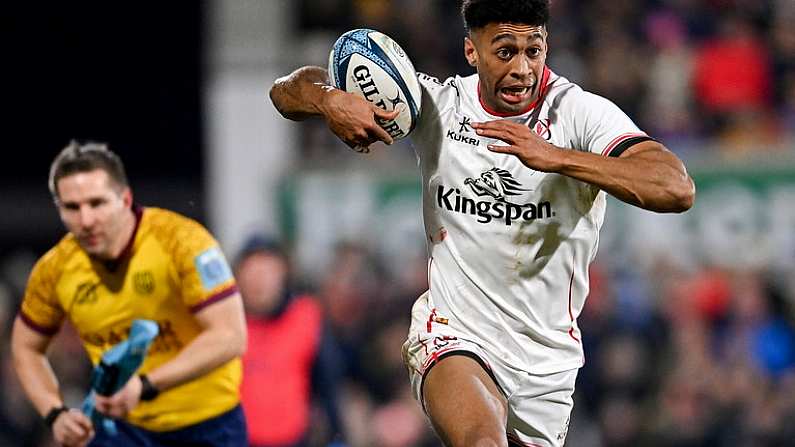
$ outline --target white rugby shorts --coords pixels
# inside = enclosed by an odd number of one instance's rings
[[[508,402],[508,413],[506,433],[511,443],[529,447],[559,447],[564,445],[573,404],[573,395],[578,369],[574,369],[543,375],[533,375],[510,366],[502,359],[484,350],[476,338],[450,328],[462,326],[450,321],[451,316],[437,314],[427,291],[417,299],[412,309],[412,319],[408,337],[402,348],[403,359],[409,373],[413,395],[423,407],[422,388],[425,375],[442,357],[458,354],[466,355],[478,361],[492,378]]]

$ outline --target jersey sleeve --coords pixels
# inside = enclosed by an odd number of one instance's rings
[[[570,115],[575,136],[574,142],[579,149],[605,156],[616,157],[634,145],[644,141],[653,140],[647,134],[639,129],[636,125],[621,109],[608,99],[588,92],[580,91],[577,100],[572,102],[573,110]]]
[[[194,221],[188,221],[176,234],[174,252],[174,260],[181,285],[183,302],[194,313],[213,303],[228,297],[237,292],[237,287],[230,267],[218,243],[203,226]]]
[[[433,122],[438,119],[442,111],[454,106],[458,93],[458,87],[456,83],[456,79],[452,77],[447,79],[443,82],[437,78],[417,71],[417,75],[422,92],[422,103],[419,124],[420,127],[426,127]]]
[[[31,328],[44,335],[51,336],[58,332],[64,316],[64,312],[57,298],[55,287],[59,272],[57,271],[59,263],[51,261],[50,257],[46,255],[35,264],[29,277],[24,296],[19,312],[19,317]]]

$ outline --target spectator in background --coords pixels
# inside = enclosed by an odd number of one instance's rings
[[[718,136],[727,152],[736,153],[765,149],[776,146],[780,130],[777,126],[777,120],[773,115],[773,91],[774,85],[772,60],[765,43],[760,37],[751,21],[738,13],[726,13],[719,23],[719,35],[707,41],[695,52],[693,86],[695,96],[700,107],[707,127]]]
[[[0,346],[0,396],[3,396],[0,400],[0,445],[13,445],[14,443],[33,444],[37,436],[33,429],[37,418],[36,413],[28,406],[24,404],[26,398],[13,372],[13,363],[5,360],[11,356],[7,345]],[[10,323],[13,319],[13,307],[10,289],[4,282],[0,280],[0,337],[7,340],[10,333]]]
[[[698,101],[705,111],[711,113],[726,113],[738,109],[763,109],[770,106],[772,87],[772,77],[771,62],[764,43],[755,32],[752,24],[737,15],[727,14],[720,23],[720,35],[707,41],[696,53],[695,60],[694,86]]]
[[[259,447],[295,447],[308,445],[310,428],[324,425],[312,420],[312,396],[320,397],[326,414],[328,431],[325,441],[341,437],[343,432],[337,406],[336,389],[341,376],[341,366],[335,344],[326,328],[325,318],[320,305],[312,295],[294,293],[290,286],[290,265],[286,252],[276,240],[255,234],[245,244],[235,263],[235,272],[244,302],[249,340],[248,348],[243,358],[244,372],[241,392],[244,411],[247,417],[251,445]]]
[[[406,447],[438,447],[438,442],[405,384],[406,371],[400,354],[408,324],[404,309],[416,299],[417,291],[427,290],[426,262],[424,258],[412,260],[399,272],[385,268],[365,243],[342,240],[336,244],[333,259],[319,285],[318,295],[327,311],[330,326],[336,338],[346,365],[345,383],[340,394],[340,401],[344,403],[344,421],[346,429],[346,441],[353,446]]]
[[[778,315],[784,314],[781,308],[774,312],[775,301],[768,291],[761,275],[755,272],[750,271],[735,274],[732,278],[732,298],[726,323],[718,333],[718,344],[720,361],[730,366],[738,365],[752,370],[766,380],[775,379],[786,373],[795,370],[795,333],[789,322]]]
[[[789,144],[789,147],[795,147],[795,66],[789,72],[784,75],[781,88],[781,104],[778,113],[780,117],[784,134],[784,144]]]
[[[646,81],[648,93],[645,97],[643,116],[655,133],[667,139],[679,141],[690,136],[697,130],[692,111],[693,99],[689,86],[693,68],[693,56],[687,40],[687,31],[682,19],[675,13],[668,11],[661,11],[649,15],[646,21],[646,34],[650,43],[656,51],[649,67]]]
[[[621,23],[632,23],[638,15],[640,3],[636,1],[609,1],[581,2],[578,7],[584,11],[586,34],[587,38],[580,42],[586,55],[587,65],[583,88],[609,98],[631,117],[638,116],[641,103],[638,99],[644,94],[643,80],[650,55],[647,47],[633,33],[632,28]],[[557,47],[550,45],[550,54],[557,52]],[[558,31],[549,33],[553,37]],[[598,20],[591,19],[599,16]]]
[[[776,77],[776,94],[778,109],[776,114],[779,118],[783,134],[782,145],[789,148],[795,148],[795,28],[793,24],[795,20],[795,3],[782,1],[778,10],[776,11],[770,32],[774,69]]]
[[[791,2],[782,1],[779,9],[775,11],[774,17],[769,30],[769,38],[770,42],[774,68],[774,74],[778,75],[777,81],[779,93],[781,93],[782,81],[792,74],[795,69],[795,29],[792,25],[795,20],[795,3]]]

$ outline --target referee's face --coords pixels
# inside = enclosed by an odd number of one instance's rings
[[[134,215],[131,210],[132,198],[129,188],[119,186],[113,183],[105,170],[97,169],[86,172],[80,172],[60,178],[57,184],[58,199],[57,204],[60,216],[65,226],[74,236],[79,244],[89,255],[102,259],[114,259],[122,252],[128,241],[129,233],[127,226],[134,225]]]
[[[465,56],[470,64],[478,69],[479,81],[479,93],[481,101],[489,108],[500,113],[515,114],[525,112],[537,97],[540,89],[540,81],[544,68],[547,52],[547,32],[544,26],[538,26],[510,23],[491,23],[482,28],[474,29],[465,40]]]

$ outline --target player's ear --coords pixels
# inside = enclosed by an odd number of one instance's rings
[[[478,57],[477,50],[472,40],[468,35],[464,39],[464,54],[466,59],[470,66],[477,67]]]
[[[132,207],[133,199],[133,195],[131,190],[129,187],[125,187],[122,192],[122,197],[124,205],[127,209]]]

